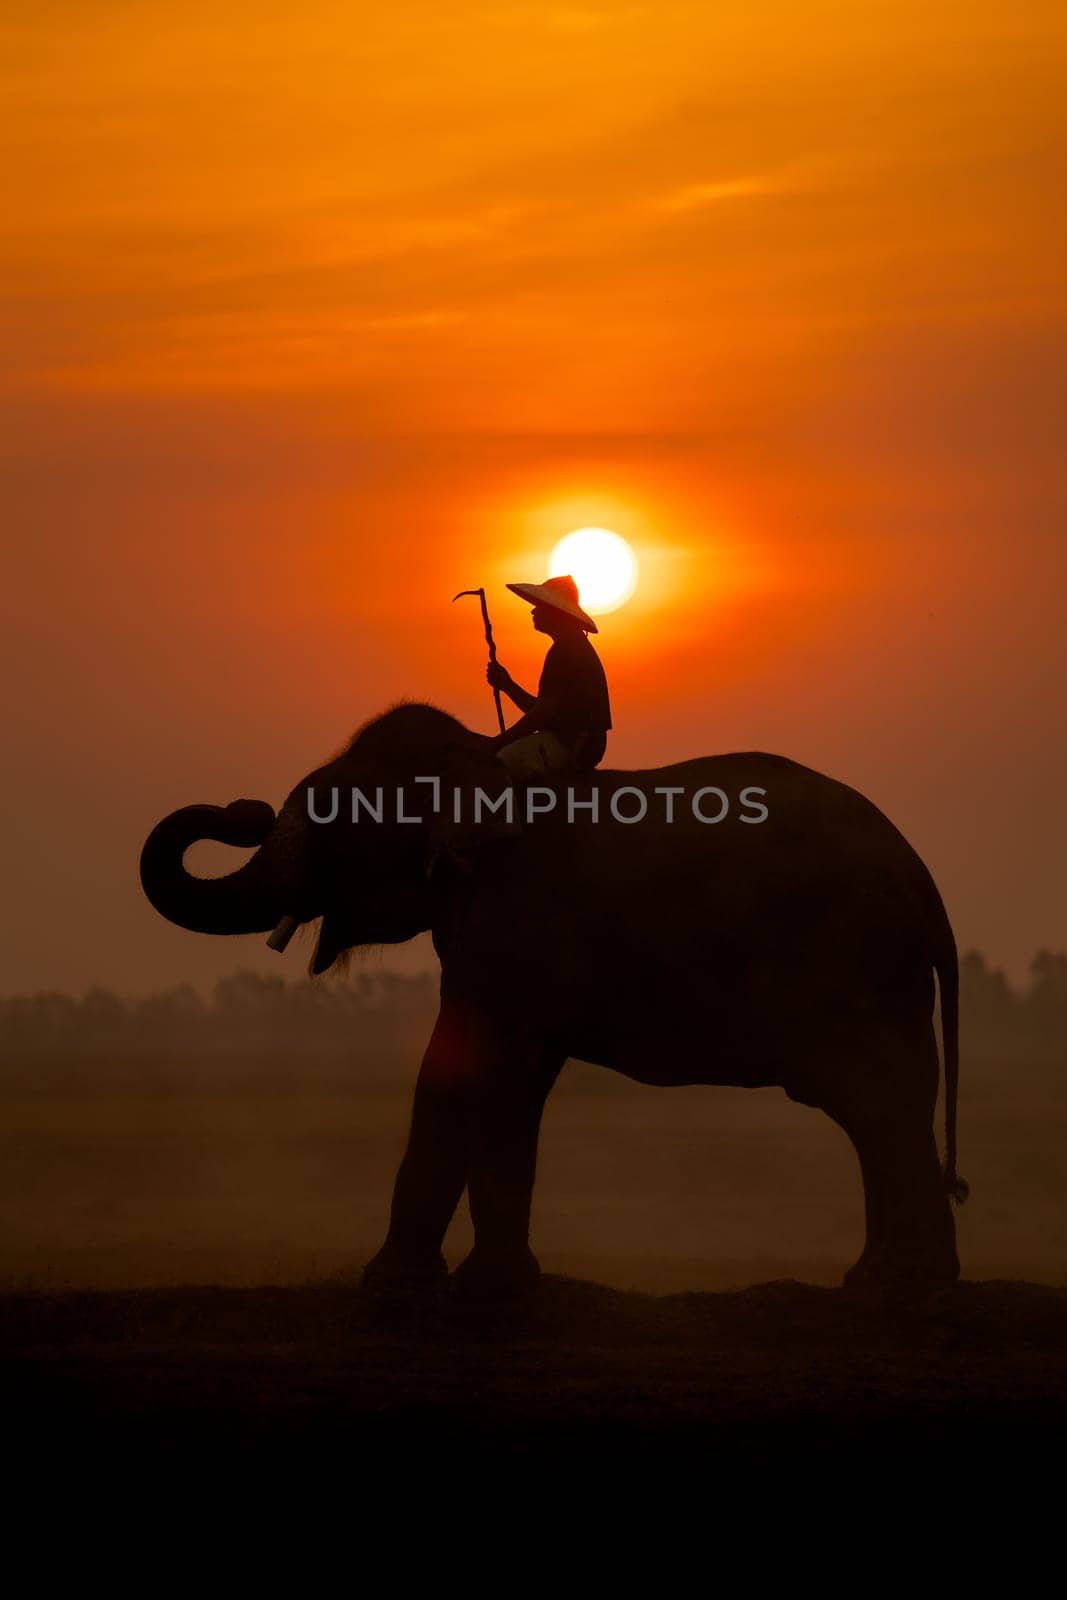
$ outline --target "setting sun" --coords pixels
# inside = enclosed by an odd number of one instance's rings
[[[637,561],[631,546],[617,534],[604,528],[586,527],[573,531],[558,542],[549,559],[548,576],[571,575],[576,582],[583,607],[592,612],[610,612],[624,604],[633,593],[637,582]]]

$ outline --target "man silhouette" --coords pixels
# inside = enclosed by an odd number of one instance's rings
[[[606,674],[588,635],[598,631],[596,623],[580,608],[577,586],[571,576],[556,576],[542,584],[514,583],[506,586],[532,606],[532,627],[552,637],[535,696],[522,688],[499,662],[488,663],[487,682],[510,698],[524,715],[492,743],[501,761],[517,779],[548,773],[593,770],[604,756],[607,731],[612,727]]]

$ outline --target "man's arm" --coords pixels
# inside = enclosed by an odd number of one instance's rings
[[[492,687],[506,694],[522,712],[529,713],[537,702],[537,697],[522,688],[499,662],[489,662],[486,674],[487,680]]]
[[[523,716],[503,733],[494,737],[492,749],[497,750],[527,735],[541,730],[552,724],[556,704],[552,696],[528,697],[531,703],[529,708]]]

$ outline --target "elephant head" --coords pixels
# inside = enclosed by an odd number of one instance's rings
[[[343,951],[358,945],[404,942],[432,926],[430,871],[440,846],[440,830],[434,818],[415,824],[396,821],[395,808],[377,824],[352,825],[352,791],[372,798],[380,791],[392,801],[398,788],[416,796],[415,779],[469,771],[502,773],[487,752],[488,741],[434,707],[405,703],[366,724],[335,759],[309,774],[290,793],[277,815],[266,802],[240,799],[227,806],[192,805],[172,813],[152,829],[141,854],[141,881],[148,900],[165,918],[191,931],[229,935],[270,931],[286,916],[301,924],[323,919],[310,969],[314,975],[326,971]],[[210,879],[196,878],[185,869],[183,858],[191,843],[207,839],[255,850],[254,855],[231,875]]]

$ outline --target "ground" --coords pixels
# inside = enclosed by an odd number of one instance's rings
[[[651,1296],[550,1276],[533,1311],[500,1317],[444,1299],[415,1313],[380,1305],[346,1282],[250,1289],[212,1288],[7,1295],[0,1302],[6,1442],[47,1439],[50,1453],[68,1456],[103,1439],[143,1450],[192,1444],[340,1446],[355,1454],[390,1444],[488,1444],[498,1454],[514,1447],[608,1444],[619,1451],[650,1439],[700,1446],[705,1461],[822,1458],[847,1443],[886,1453],[920,1446],[1011,1459],[1038,1443],[1062,1442],[1067,1421],[1067,1290],[1010,1281],[971,1282],[912,1307],[859,1300],[845,1291],[781,1280],[736,1292]]]
[[[216,1445],[257,1453],[277,1443],[302,1472],[340,1450],[348,1470],[371,1471],[391,1444],[404,1454],[404,1470],[439,1445],[451,1472],[459,1449],[476,1449],[488,1466],[547,1450],[555,1463],[594,1450],[647,1475],[698,1452],[700,1485],[746,1461],[757,1477],[773,1462],[799,1464],[815,1485],[828,1461],[846,1465],[862,1483],[871,1460],[892,1462],[903,1493],[924,1465],[939,1478],[933,1508],[967,1468],[992,1477],[1061,1452],[1067,1424],[1067,1240],[1062,1153],[1067,1119],[1067,1075],[1054,1063],[967,1063],[963,1077],[960,1165],[974,1192],[957,1214],[965,1284],[919,1307],[859,1301],[836,1286],[862,1246],[863,1200],[854,1153],[833,1123],[773,1090],[649,1089],[572,1062],[547,1107],[534,1205],[533,1241],[546,1273],[538,1306],[527,1320],[487,1318],[447,1301],[414,1317],[396,1316],[359,1294],[358,1270],[384,1237],[392,1182],[405,1140],[422,1025],[406,1043],[328,1058],[260,1055],[9,1060],[0,1076],[0,1411],[9,1460],[43,1457],[49,1484],[65,1462],[101,1477],[102,1454],[119,1450],[128,1472],[186,1453],[200,1471]],[[464,1205],[445,1245],[453,1266],[471,1245]]]

